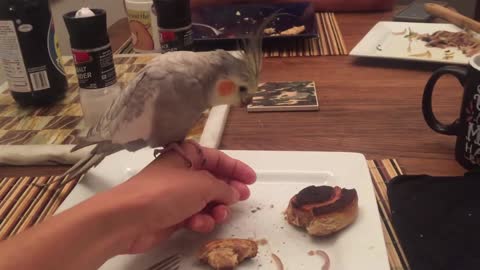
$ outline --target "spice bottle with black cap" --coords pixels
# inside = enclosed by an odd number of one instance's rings
[[[68,32],[69,32],[73,58],[79,83],[80,99],[84,116],[85,123],[89,126],[94,125],[110,105],[119,92],[119,87],[117,83],[116,73],[113,59],[113,55],[107,31],[106,16],[105,10],[83,8],[78,11],[74,11],[67,13],[63,16]]]
[[[190,0],[154,0],[154,5],[156,10],[160,43],[160,51],[163,53],[174,51],[186,51],[193,50],[193,36],[191,15],[190,4]]]
[[[0,62],[4,69],[6,77],[9,83],[9,91],[17,103],[21,105],[31,105],[40,106],[52,104],[65,96],[67,88],[67,82],[60,57],[60,53],[50,8],[49,1],[39,0],[0,0]]]

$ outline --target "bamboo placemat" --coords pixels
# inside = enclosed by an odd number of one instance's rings
[[[401,169],[396,160],[392,159],[386,159],[384,160],[372,160],[368,161],[368,165],[372,178],[375,190],[376,197],[382,222],[382,226],[388,254],[390,266],[392,270],[405,270],[410,269],[404,252],[399,241],[392,223],[390,207],[388,201],[386,184],[394,177],[403,174]]]
[[[311,38],[291,40],[279,40],[264,46],[264,57],[277,57],[316,56],[334,56],[347,55],[348,53],[345,43],[334,13],[328,12],[323,12],[321,13],[316,13],[316,26],[318,30],[319,36],[318,38]],[[117,51],[116,53],[134,53],[132,40],[128,39]]]
[[[39,223],[49,216],[53,215],[55,211],[60,205],[75,186],[78,181],[70,181],[61,188],[57,188],[65,179],[55,183],[47,188],[42,188],[33,184],[48,184],[60,178],[55,176],[35,177],[27,177],[14,177],[4,178],[0,180],[0,241],[15,235],[32,226]]]
[[[0,179],[0,240],[6,239],[40,222],[47,217],[52,215],[77,183],[77,181],[73,181],[65,185],[63,188],[56,190],[56,185],[49,188],[39,188],[31,183],[48,183],[58,178],[52,176],[50,177],[13,177]],[[382,225],[388,253],[390,265],[392,270],[405,270],[409,269],[407,260],[399,242],[392,224],[385,183],[388,183],[393,177],[403,174],[396,160],[390,159],[384,160],[372,160],[367,162],[372,176],[377,200],[382,220]]]

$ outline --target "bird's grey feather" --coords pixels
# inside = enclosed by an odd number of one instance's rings
[[[228,79],[232,73],[242,73],[255,87],[261,67],[262,56],[262,37],[264,29],[274,16],[266,20],[245,47],[245,51],[242,59],[236,58],[229,53],[221,50],[201,53],[187,52],[168,53],[153,59],[121,93],[113,102],[96,125],[91,128],[82,142],[72,149],[77,150],[90,145],[96,145],[89,155],[66,172],[72,178],[82,174],[92,167],[98,165],[106,156],[122,150],[135,151],[148,146],[153,148],[164,147],[170,143],[183,140],[195,123],[206,109],[211,106],[210,102],[216,82],[223,78]],[[133,123],[142,123],[142,121],[152,121],[147,125],[151,129],[146,131],[131,132],[128,127]],[[147,109],[153,110],[152,115],[148,117],[144,115]],[[146,108],[146,103],[152,101],[153,107]],[[149,133],[139,135],[139,132]]]
[[[210,93],[218,79],[227,76],[228,70],[224,67],[232,61],[240,61],[224,50],[206,53],[192,53],[184,52],[180,54],[173,53],[160,56],[151,61],[115,100],[98,123],[88,131],[86,138],[73,149],[77,150],[95,144],[96,146],[87,157],[74,166],[67,172],[71,177],[82,174],[92,167],[97,165],[107,156],[121,150],[135,151],[148,146],[155,148],[164,146],[170,143],[183,140],[204,111],[210,106],[209,101]],[[121,144],[115,142],[116,135],[124,131],[125,125],[141,116],[144,109],[145,101],[153,98],[158,112],[154,114],[153,119],[144,119],[144,121],[153,121],[152,126],[154,127],[146,140],[135,138],[128,142]]]

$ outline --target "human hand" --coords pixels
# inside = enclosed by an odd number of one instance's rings
[[[250,192],[247,186],[254,183],[256,178],[255,172],[247,165],[226,155],[218,150],[203,148],[204,155],[207,161],[202,167],[202,161],[195,147],[190,144],[182,144],[182,148],[193,163],[193,168],[200,168],[195,170],[187,167],[183,159],[172,151],[155,160],[138,174],[123,184],[110,191],[113,198],[121,198],[130,210],[133,215],[125,219],[131,219],[126,241],[130,244],[126,249],[125,253],[138,253],[146,251],[168,237],[178,229],[184,227],[194,231],[204,233],[212,231],[216,224],[224,222],[229,216],[229,206],[239,201],[245,200],[249,197]]]

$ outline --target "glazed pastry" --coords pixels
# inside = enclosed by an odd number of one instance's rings
[[[310,235],[319,236],[326,236],[341,230],[354,222],[358,214],[358,197],[355,189],[346,189],[338,187],[322,186],[310,186],[302,190],[291,199],[286,214],[286,218],[289,223],[295,226],[305,228]]]

